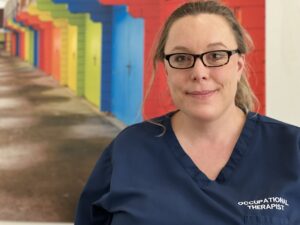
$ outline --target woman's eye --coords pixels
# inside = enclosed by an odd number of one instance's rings
[[[207,56],[209,60],[215,60],[215,61],[223,59],[227,57],[227,54],[224,52],[212,52],[211,54],[210,52]]]
[[[186,62],[191,60],[191,56],[187,55],[174,55],[174,61],[177,62]]]

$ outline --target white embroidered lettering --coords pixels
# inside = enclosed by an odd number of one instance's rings
[[[275,196],[277,197],[270,197],[262,199],[247,201],[239,201],[237,204],[240,206],[245,206],[250,210],[278,210],[283,211],[285,210],[285,206],[289,206],[287,199],[281,198],[283,197],[279,197]]]

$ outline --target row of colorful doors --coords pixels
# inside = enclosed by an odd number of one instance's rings
[[[20,18],[10,22],[8,26],[13,32],[9,34],[16,37],[7,39],[16,43],[9,44],[15,48],[14,54],[20,56],[31,63],[35,66],[44,68],[39,57],[43,54],[40,50],[44,47],[54,49],[49,55],[44,55],[46,60],[52,59],[51,68],[45,70],[62,84],[67,86],[76,93],[83,96],[102,111],[110,112],[120,120],[127,124],[131,124],[142,120],[143,84],[143,65],[144,27],[144,23],[142,19],[134,19],[127,11],[126,6],[112,6],[112,33],[110,43],[111,47],[110,52],[103,52],[103,41],[102,24],[94,21],[90,18],[86,18],[85,29],[85,44],[82,45],[78,31],[78,27],[73,25],[69,25],[67,31],[68,40],[64,41],[63,29],[52,29],[52,46],[42,46],[42,35],[49,35],[49,33],[42,32],[29,24],[26,26],[24,22]],[[33,60],[25,57],[26,53],[20,54],[25,51],[30,51],[30,55],[33,55]],[[78,51],[85,51],[84,57],[78,59]],[[107,66],[102,69],[104,62],[111,65],[111,69],[107,71]],[[82,68],[78,67],[78,60],[83,61]],[[31,39],[28,41],[23,39],[26,37]],[[78,74],[79,70],[83,70],[82,74]],[[66,43],[68,46],[61,46]],[[29,33],[29,35],[24,35],[24,33]],[[78,90],[81,86],[83,90]],[[27,28],[25,32],[23,28]]]
[[[148,90],[149,84],[151,84],[152,72],[149,68],[150,61],[149,57],[154,40],[164,19],[179,5],[187,1],[184,0],[56,0],[37,0],[37,8],[39,12],[27,10],[32,19],[21,15],[17,16],[14,26],[10,26],[11,30],[15,31],[16,35],[9,40],[16,43],[11,45],[20,56],[24,55],[22,40],[24,37],[19,30],[28,27],[35,32],[34,36],[34,64],[61,81],[61,85],[68,85],[77,95],[82,96],[95,105],[102,111],[111,113],[126,124],[130,124],[140,121],[144,118],[156,116],[172,109],[172,104],[168,92],[163,69],[159,67],[152,88]],[[264,111],[264,23],[264,0],[248,0],[244,1],[226,0],[229,5],[234,8],[243,25],[249,30],[255,41],[260,43],[254,52],[255,62],[252,66],[254,72],[258,75],[254,80],[254,89],[261,102],[261,112]],[[47,32],[52,25],[54,27],[51,32]],[[46,11],[51,17],[43,15]]]

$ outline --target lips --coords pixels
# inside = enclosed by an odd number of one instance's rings
[[[216,91],[217,93],[217,89],[213,90],[209,90],[193,91],[189,91],[185,93],[192,96],[197,96],[201,97],[210,96],[214,94]]]

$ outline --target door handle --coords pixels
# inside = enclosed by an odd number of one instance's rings
[[[131,64],[127,64],[126,67],[128,71],[128,75],[132,74],[131,73],[131,66],[132,68]]]
[[[97,58],[94,54],[93,59],[93,60],[95,67],[97,64]]]

